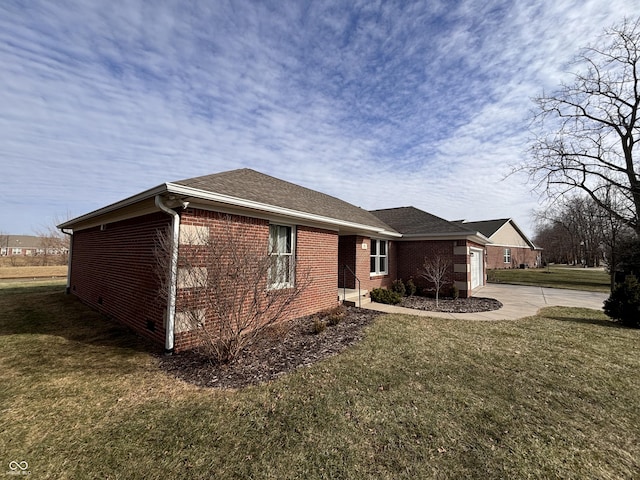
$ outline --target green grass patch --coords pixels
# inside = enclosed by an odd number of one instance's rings
[[[27,461],[33,478],[212,478],[343,479],[488,478],[633,478],[640,469],[640,410],[636,407],[640,392],[640,331],[619,327],[594,310],[549,307],[535,317],[509,322],[474,322],[396,315],[381,316],[367,331],[364,341],[338,356],[293,373],[271,383],[236,391],[203,390],[176,380],[160,371],[148,344],[64,294],[61,286],[0,289],[0,425],[0,463],[6,467],[10,461]]]
[[[570,267],[553,266],[549,267],[536,269],[512,269],[490,270],[487,273],[488,282],[493,283],[502,283],[545,287],[560,288],[608,293],[610,290],[610,277],[608,273],[601,269]]]

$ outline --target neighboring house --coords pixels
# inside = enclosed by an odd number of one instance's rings
[[[29,256],[36,255],[40,252],[44,252],[40,238],[36,236],[16,235],[0,235],[0,256]]]
[[[16,235],[0,235],[0,256],[31,256],[44,253],[44,249],[42,243],[42,239],[36,236]]]
[[[60,245],[59,242],[52,242],[49,238],[37,236],[17,235],[0,235],[0,256],[27,256],[50,255],[63,255],[68,253],[68,249]]]
[[[403,235],[395,241],[397,262],[396,277],[406,281],[411,277],[418,286],[429,287],[419,274],[426,258],[438,256],[450,264],[449,278],[458,287],[461,298],[472,296],[472,290],[486,284],[485,247],[489,240],[481,233],[446,220],[413,207],[402,207],[372,211],[378,218]]]
[[[541,266],[541,249],[535,246],[511,218],[473,222],[461,221],[457,223],[463,227],[480,232],[491,240],[491,244],[487,245],[487,269],[532,268]]]
[[[167,351],[188,349],[195,340],[182,319],[188,307],[184,299],[189,297],[188,286],[181,284],[179,270],[163,296],[157,268],[156,252],[159,233],[169,231],[178,245],[178,251],[196,248],[191,240],[196,232],[204,230],[214,236],[224,216],[231,215],[234,225],[246,232],[243,238],[252,243],[258,252],[269,252],[269,245],[282,245],[284,250],[278,254],[293,256],[297,270],[279,274],[279,282],[267,288],[285,288],[298,281],[297,272],[309,272],[312,282],[286,313],[288,319],[310,314],[339,304],[339,288],[361,288],[363,292],[378,287],[389,287],[396,278],[416,278],[416,269],[427,255],[436,251],[451,258],[454,278],[462,296],[469,296],[475,287],[484,284],[484,246],[487,241],[482,235],[410,207],[370,212],[331,196],[247,169],[240,169],[160,185],[118,202],[59,225],[61,230],[72,235],[67,289],[89,305],[129,326],[139,333],[164,345]]]

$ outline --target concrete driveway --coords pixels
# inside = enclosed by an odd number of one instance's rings
[[[498,299],[504,306],[496,311],[473,313],[452,313],[432,312],[370,302],[362,307],[389,313],[402,313],[412,315],[457,319],[488,320],[511,320],[535,315],[541,307],[558,306],[578,307],[602,310],[604,300],[608,298],[610,294],[553,288],[499,284],[489,284],[474,290],[473,295],[477,297],[485,297]]]

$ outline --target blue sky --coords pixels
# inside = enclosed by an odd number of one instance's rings
[[[412,205],[445,218],[476,220],[511,217],[531,235],[531,213],[540,202],[521,175],[504,179],[511,165],[526,157],[533,97],[556,88],[572,69],[571,58],[606,28],[640,11],[640,0],[600,0],[358,1],[232,1],[2,0],[0,10],[0,232],[24,235],[124,198],[161,183],[238,168],[251,168],[340,198],[367,209]]]

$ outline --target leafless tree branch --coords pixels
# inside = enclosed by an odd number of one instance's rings
[[[635,157],[634,147],[640,137],[640,18],[633,20],[626,19],[620,26],[611,29],[598,39],[597,45],[586,48],[576,57],[575,64],[582,69],[573,74],[573,82],[561,85],[558,91],[549,95],[544,94],[535,100],[537,106],[532,125],[534,132],[528,161],[513,169],[527,173],[534,188],[553,199],[577,189],[585,193],[602,209],[608,209],[612,217],[628,226],[640,236],[640,172]],[[615,197],[616,202],[609,202],[607,195]]]

